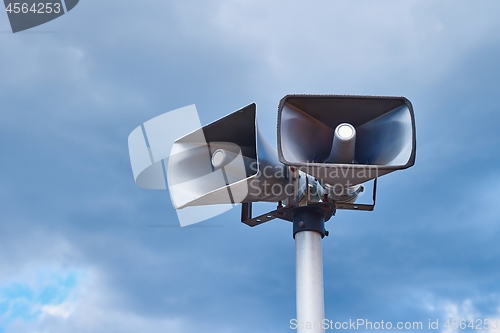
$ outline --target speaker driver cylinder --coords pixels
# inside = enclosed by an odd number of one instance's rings
[[[212,155],[211,161],[213,166],[216,168],[219,168],[224,166],[228,164],[228,163],[236,158],[237,154],[234,153],[224,149],[217,149]]]
[[[354,163],[355,153],[356,130],[351,124],[345,123],[341,123],[335,128],[333,139],[331,151],[326,163],[349,164]]]
[[[215,170],[221,169],[229,176],[230,174],[233,181],[241,180],[247,177],[247,169],[252,170],[258,167],[252,164],[256,162],[256,159],[251,158],[244,156],[240,153],[236,153],[227,149],[219,148],[214,151],[211,157],[211,162]]]

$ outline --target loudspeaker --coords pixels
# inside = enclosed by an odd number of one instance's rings
[[[257,128],[256,119],[256,104],[253,103],[178,139],[174,142],[168,162],[167,173],[168,185],[172,202],[176,209],[192,206],[262,201],[276,202],[287,198],[286,188],[288,183],[287,176],[287,168],[278,161],[276,150],[262,137]]]
[[[294,167],[332,186],[351,187],[394,171],[411,167],[415,161],[416,139],[414,113],[410,101],[403,97],[350,96],[345,95],[287,95],[280,102],[278,112],[278,160],[288,166]]]
[[[22,1],[8,0],[3,0],[13,33],[25,30],[46,23],[63,15],[73,9],[78,4],[79,0],[26,0]]]

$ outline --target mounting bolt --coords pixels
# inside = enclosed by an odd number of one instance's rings
[[[329,231],[325,230],[325,236],[329,237],[327,236],[329,236]]]
[[[299,225],[299,227],[303,228],[305,225],[306,224],[302,221],[300,221],[298,225]]]

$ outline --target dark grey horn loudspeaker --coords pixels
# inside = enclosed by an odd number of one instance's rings
[[[261,136],[257,128],[256,117],[256,104],[253,103],[174,141],[174,143],[168,163],[167,176],[172,203],[176,209],[191,206],[261,201],[277,202],[286,198],[286,193],[282,191],[287,183],[286,174],[286,167],[278,161],[276,150]]]
[[[278,111],[278,154],[280,162],[286,165],[295,167],[330,185],[350,186],[359,184],[394,171],[411,167],[415,161],[416,142],[414,112],[410,101],[403,97],[384,97],[333,95],[287,95],[281,100]]]

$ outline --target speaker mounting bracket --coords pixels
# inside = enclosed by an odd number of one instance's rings
[[[276,218],[292,222],[294,214],[300,207],[293,206],[289,207],[279,208],[273,211],[260,215],[256,217],[252,217],[252,202],[243,202],[242,207],[241,222],[249,226],[253,227],[275,219]],[[372,197],[374,203],[370,204],[342,203],[340,202],[331,203],[333,202],[326,202],[308,205],[308,207],[321,209],[325,213],[325,221],[329,220],[331,216],[335,215],[336,209],[350,210],[373,211],[376,203],[377,179],[379,178],[375,178],[374,181]]]
[[[335,204],[337,209],[350,210],[352,210],[373,211],[376,203],[376,199],[377,183],[378,178],[373,179],[373,190],[372,197],[373,203],[371,204],[366,204],[346,203],[336,202]]]
[[[335,214],[336,210],[336,204],[329,202],[324,202],[322,203],[312,204],[305,206],[295,207],[286,207],[278,209],[256,217],[252,218],[251,214],[252,208],[252,203],[242,203],[242,217],[241,221],[249,226],[253,227],[259,225],[277,218],[291,222],[293,222],[293,218],[295,213],[301,209],[305,207],[312,209],[316,209],[324,214],[325,220],[326,222]]]

